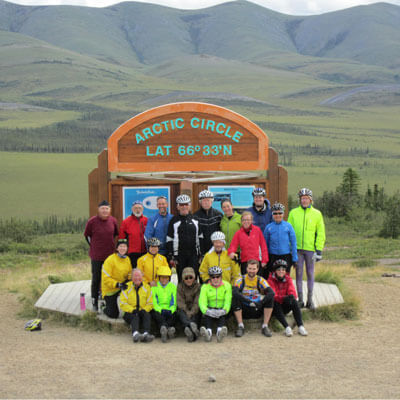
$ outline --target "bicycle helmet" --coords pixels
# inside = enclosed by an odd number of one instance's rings
[[[213,266],[208,269],[208,274],[210,277],[216,275],[222,275],[222,271],[221,267],[217,266]]]
[[[199,200],[206,199],[204,198],[209,198],[213,199],[214,197],[213,193],[207,190],[204,190],[199,193]]]
[[[117,249],[119,245],[124,244],[128,246],[128,241],[125,237],[125,239],[118,239],[116,247]]]
[[[157,274],[159,276],[171,276],[172,274],[171,269],[167,266],[162,266],[158,269]]]
[[[41,319],[34,319],[29,321],[25,324],[25,328],[23,328],[27,331],[32,331],[41,330]]]
[[[186,204],[191,203],[191,200],[189,196],[184,194],[179,195],[176,199],[176,203],[179,204]]]
[[[271,211],[272,213],[278,211],[284,212],[285,210],[285,208],[283,204],[279,203],[274,203],[271,208]]]
[[[264,196],[264,197],[266,196],[266,192],[264,188],[258,187],[256,189],[255,187],[252,193],[253,197],[256,196]]]
[[[149,247],[151,246],[156,247],[160,247],[161,243],[161,242],[158,238],[154,237],[152,237],[147,240],[147,246]]]
[[[303,196],[308,196],[312,199],[313,194],[311,190],[307,188],[303,188],[301,189],[300,189],[298,193],[298,197],[301,198]]]
[[[142,201],[138,200],[134,200],[136,201],[133,201],[132,206],[137,205],[141,205],[143,208],[143,204]]]
[[[274,271],[277,270],[277,269],[282,267],[286,269],[288,266],[287,262],[286,261],[282,259],[280,259],[276,260],[273,264],[272,267]]]
[[[225,234],[223,232],[219,231],[216,231],[212,233],[210,238],[212,242],[218,240],[223,241],[225,244]]]

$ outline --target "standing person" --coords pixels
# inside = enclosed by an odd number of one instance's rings
[[[274,293],[265,279],[257,275],[260,263],[256,260],[249,260],[247,263],[247,274],[238,278],[233,288],[233,298],[232,307],[238,326],[234,336],[241,337],[244,335],[244,329],[243,318],[259,318],[263,315],[263,323],[261,333],[267,337],[273,336],[268,325],[273,309],[274,299]]]
[[[146,243],[149,238],[156,237],[160,242],[159,253],[164,256],[167,254],[166,243],[166,239],[168,228],[169,223],[172,218],[172,214],[168,213],[168,204],[166,196],[159,196],[157,199],[157,207],[159,211],[158,213],[148,219],[144,235]]]
[[[167,267],[163,267],[159,269],[159,280],[156,286],[152,288],[153,304],[153,312],[152,314],[157,323],[160,330],[161,338],[162,343],[166,343],[168,339],[171,339],[175,337],[175,327],[177,303],[176,304],[177,292],[177,288],[174,283],[170,282],[171,270]]]
[[[274,301],[273,314],[285,329],[285,334],[288,338],[293,335],[293,331],[287,322],[285,315],[292,311],[295,320],[298,327],[298,333],[303,336],[307,336],[308,334],[303,324],[301,310],[296,299],[296,290],[290,276],[287,272],[287,268],[288,266],[286,261],[282,259],[277,259],[273,265],[273,271],[268,278],[268,282],[270,286],[275,293]]]
[[[199,210],[194,213],[194,216],[198,221],[204,237],[201,243],[201,256],[204,256],[208,250],[212,247],[211,238],[212,233],[220,229],[220,224],[222,217],[222,213],[212,207],[214,197],[213,193],[207,190],[204,190],[199,193],[199,200],[200,206]]]
[[[128,254],[132,264],[132,268],[136,268],[138,258],[139,258],[146,253],[146,246],[144,238],[144,235],[148,219],[143,214],[143,204],[139,201],[134,201],[132,205],[132,213],[128,218],[124,219],[120,227],[119,238],[124,238],[128,239],[129,246],[128,250]]]
[[[252,260],[257,260],[261,263],[261,267],[265,268],[269,259],[267,246],[262,232],[257,226],[253,225],[253,217],[251,212],[245,210],[241,217],[242,227],[235,233],[228,251],[229,256],[233,259],[237,259],[237,252],[239,245],[240,247],[241,274],[245,274],[247,269],[247,261]]]
[[[203,235],[199,222],[190,212],[191,200],[188,195],[182,194],[176,198],[177,207],[178,211],[178,215],[173,217],[170,222],[168,227],[167,242],[168,257],[171,261],[170,264],[176,268],[179,282],[181,282],[183,269],[187,267],[192,267],[195,271],[197,278],[199,265],[200,247]]]
[[[211,235],[211,239],[213,246],[210,250],[204,257],[201,264],[199,269],[200,277],[202,282],[207,282],[210,278],[208,274],[209,268],[213,266],[217,266],[221,267],[222,271],[222,279],[232,284],[233,284],[240,275],[240,268],[237,262],[228,256],[228,252],[225,248],[225,237],[224,233],[220,231],[216,231]]]
[[[288,221],[293,227],[296,235],[298,259],[296,269],[296,284],[300,307],[304,307],[302,287],[303,269],[304,261],[306,265],[308,294],[306,307],[314,311],[315,307],[313,300],[314,274],[314,257],[317,262],[322,259],[322,252],[325,242],[325,229],[323,217],[321,212],[312,206],[312,190],[303,187],[298,193],[300,206],[291,210],[289,214]]]
[[[266,197],[265,189],[259,187],[254,189],[252,193],[253,197],[253,205],[246,210],[251,212],[253,216],[254,225],[260,228],[261,231],[264,232],[266,225],[272,222],[272,215],[269,201]]]
[[[154,336],[150,334],[151,322],[151,317],[150,313],[153,307],[152,298],[152,293],[150,288],[147,284],[143,282],[143,272],[137,268],[132,271],[132,282],[129,282],[126,289],[121,293],[120,302],[121,309],[124,313],[123,318],[132,328],[132,332],[133,342],[151,342],[154,338]],[[142,324],[143,334],[140,334],[140,324]]]
[[[98,300],[100,292],[101,272],[103,263],[107,257],[114,253],[115,245],[115,239],[118,235],[118,224],[116,219],[111,214],[111,209],[110,204],[104,200],[98,204],[98,215],[90,218],[86,225],[84,233],[85,238],[89,245],[89,255],[91,259],[91,270],[92,274],[91,289],[92,305],[94,313],[98,311]]]
[[[178,309],[177,314],[184,328],[184,332],[189,342],[196,340],[199,335],[199,329],[200,311],[198,301],[199,301],[200,289],[201,285],[196,281],[196,277],[194,269],[190,267],[186,267],[182,272],[182,282],[179,283],[177,289],[177,307]]]
[[[209,268],[208,275],[211,277],[209,283],[202,285],[199,300],[199,306],[203,316],[204,326],[201,327],[200,332],[201,334],[207,342],[211,341],[213,323],[217,324],[217,330],[216,334],[217,338],[217,342],[221,342],[227,334],[227,328],[225,322],[225,317],[230,311],[232,299],[232,288],[230,283],[222,280],[222,270],[219,266],[214,266]]]
[[[130,280],[132,269],[131,263],[129,257],[127,256],[128,244],[126,239],[119,239],[117,243],[116,252],[108,257],[104,262],[102,269],[101,288],[102,296],[105,301],[105,306],[103,309],[104,314],[111,318],[118,318],[119,314],[117,299],[121,290],[125,290],[127,286],[126,283]]]
[[[169,266],[166,257],[158,253],[159,248],[161,244],[158,238],[153,237],[147,240],[147,244],[148,252],[137,260],[137,268],[141,270],[144,274],[143,281],[153,287],[157,285],[158,277],[158,271],[162,266],[169,268]]]
[[[273,222],[267,225],[264,231],[264,235],[268,249],[269,257],[269,261],[265,270],[264,278],[267,279],[272,270],[273,263],[278,259],[282,259],[286,261],[288,267],[287,271],[290,275],[290,267],[297,262],[298,257],[297,254],[297,245],[295,232],[291,224],[283,220],[285,207],[280,203],[276,203],[271,207],[273,219]]]
[[[241,217],[239,213],[234,210],[232,204],[230,200],[226,198],[221,201],[221,207],[224,213],[224,214],[221,220],[220,227],[221,231],[225,234],[226,242],[226,247],[229,248],[230,244],[235,233],[240,229],[241,225]]]

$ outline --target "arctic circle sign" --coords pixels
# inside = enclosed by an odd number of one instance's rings
[[[134,171],[143,172],[170,171],[239,170],[268,170],[268,137],[258,126],[244,117],[228,109],[210,104],[189,102],[164,105],[148,110],[130,119],[114,131],[108,140],[108,167],[110,172],[130,172]]]

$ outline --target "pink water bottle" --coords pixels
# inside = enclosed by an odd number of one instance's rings
[[[86,310],[85,293],[81,293],[80,296],[80,310],[84,311]]]

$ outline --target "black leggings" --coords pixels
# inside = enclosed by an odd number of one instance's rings
[[[106,315],[110,318],[114,318],[114,319],[118,318],[119,314],[119,310],[117,300],[120,293],[120,291],[112,295],[106,296],[104,296],[104,299],[106,304],[104,310],[103,310],[105,315]]]
[[[182,272],[184,268],[189,267],[193,268],[195,272],[196,276],[196,279],[199,275],[199,270],[198,257],[196,253],[183,253],[181,252],[176,258],[178,263],[177,268],[178,282],[182,282]]]
[[[179,319],[184,327],[185,327],[189,326],[191,322],[195,322],[198,326],[200,318],[200,313],[196,313],[196,314],[189,318],[185,311],[181,310],[178,310],[177,312]]]
[[[303,325],[301,311],[297,301],[292,294],[288,296],[284,297],[283,303],[281,304],[275,301],[273,310],[273,314],[280,323],[286,328],[288,324],[286,320],[285,315],[292,311],[294,318],[296,322],[297,326]]]
[[[96,260],[91,259],[91,264],[92,273],[91,290],[91,297],[96,300],[95,301],[97,305],[98,296],[100,295],[101,279],[102,266],[104,261]]]
[[[152,312],[153,319],[154,318],[157,323],[158,327],[161,328],[161,326],[171,327],[175,325],[175,321],[176,317],[175,314],[177,313],[173,313],[167,317],[166,317],[162,314],[161,313],[154,310]]]
[[[217,328],[219,328],[225,326],[225,316],[222,316],[218,318],[214,318],[204,314],[202,320],[202,325],[204,325],[207,329],[211,329],[212,331],[213,325],[214,324],[216,324]]]
[[[132,313],[125,313],[123,317],[123,318],[127,323],[131,325],[132,330],[132,334],[133,333],[137,331],[139,332],[140,326],[140,322],[142,323],[143,331],[144,332],[150,332],[151,324],[151,317],[150,313],[144,310],[139,310],[141,311],[135,311]]]

